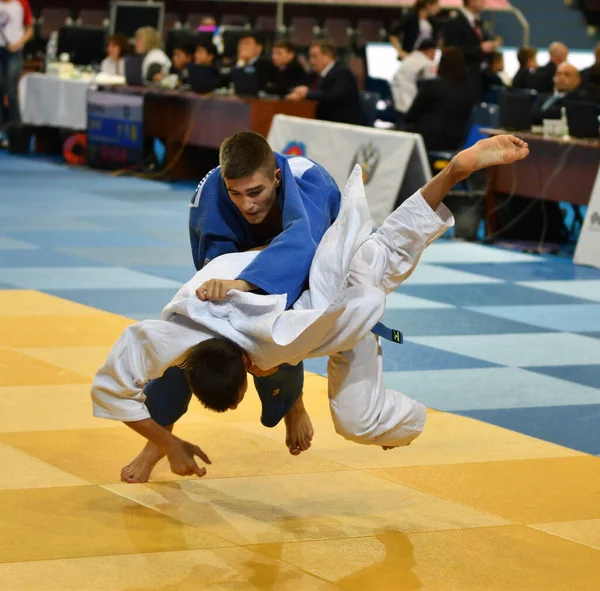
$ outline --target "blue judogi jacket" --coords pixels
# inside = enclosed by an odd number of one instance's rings
[[[291,306],[301,294],[307,283],[311,264],[318,245],[325,232],[334,221],[339,213],[341,194],[337,184],[324,168],[304,157],[275,154],[282,181],[278,196],[279,205],[282,213],[283,231],[270,242],[269,248],[262,251],[238,278],[257,286],[262,291],[269,294],[287,294],[287,307]],[[246,251],[263,245],[257,243],[251,232],[251,225],[245,220],[228,195],[225,184],[217,166],[200,183],[190,206],[190,239],[195,267],[198,271],[209,261],[222,254]]]

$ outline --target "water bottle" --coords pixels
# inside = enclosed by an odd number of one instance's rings
[[[46,71],[49,64],[54,62],[57,60],[58,40],[58,31],[53,31],[50,36],[47,46],[46,51]]]

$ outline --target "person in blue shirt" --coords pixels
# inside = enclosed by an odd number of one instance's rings
[[[264,249],[235,281],[214,279],[201,286],[199,292],[201,299],[212,300],[223,298],[229,290],[250,291],[266,294],[286,294],[287,308],[291,307],[307,286],[311,264],[320,240],[339,213],[341,194],[335,181],[324,168],[306,158],[274,153],[264,137],[252,132],[241,132],[225,140],[220,149],[220,166],[210,171],[200,183],[190,205],[189,231],[194,265],[198,271],[209,261],[223,254]],[[296,366],[281,365],[275,373],[265,372],[256,367],[249,367],[262,403],[261,423],[268,427],[274,427],[284,418],[286,426],[286,444],[291,454],[298,455],[310,447],[314,429],[302,401],[304,369],[301,363]],[[161,378],[150,381],[145,387],[146,405],[153,419],[168,430],[187,410],[192,394],[183,370],[178,367],[170,367]],[[150,441],[138,456],[121,470],[121,478],[128,482],[146,482],[162,454]]]

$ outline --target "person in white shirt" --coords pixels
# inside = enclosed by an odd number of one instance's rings
[[[8,122],[18,123],[21,119],[18,97],[18,85],[23,68],[23,48],[33,35],[33,21],[30,6],[27,0],[0,0],[0,134],[4,125],[4,101],[5,97],[8,104]]]
[[[419,80],[434,78],[436,74],[436,66],[435,62],[436,44],[431,38],[423,41],[417,49],[404,58],[399,67],[392,81],[392,92],[394,100],[394,104],[400,118],[407,113],[410,109],[418,92],[418,84]]]
[[[193,393],[207,406],[220,411],[238,408],[247,390],[246,370],[263,371],[265,376],[281,363],[298,364],[303,358],[328,356],[329,403],[336,431],[346,439],[387,449],[410,444],[422,431],[426,417],[425,406],[400,393],[384,389],[381,347],[377,336],[371,332],[385,311],[385,297],[413,272],[424,249],[454,224],[451,214],[441,202],[448,191],[475,171],[524,159],[529,153],[527,144],[513,136],[499,136],[481,141],[456,155],[448,166],[394,212],[374,234],[359,166],[355,167],[344,192],[339,216],[323,237],[311,266],[309,287],[289,311],[285,307],[286,295],[261,295],[233,290],[222,294],[218,284],[236,275],[258,254],[254,252],[224,254],[210,262],[184,286],[165,309],[161,321],[143,321],[127,328],[94,378],[91,391],[94,416],[121,421],[148,440],[146,448],[138,458],[145,461],[147,476],[160,458],[166,455],[174,474],[204,476],[207,469],[198,467],[195,456],[210,464],[208,456],[197,445],[181,440],[155,422],[145,406],[144,384],[177,364],[183,367]],[[209,293],[214,301],[202,301]]]
[[[117,33],[109,37],[107,47],[107,57],[101,62],[101,72],[112,75],[124,76],[125,74],[124,58],[130,51],[129,42],[127,36],[121,33]]]
[[[161,39],[157,30],[152,27],[142,27],[136,31],[135,38],[135,50],[137,54],[145,56],[142,63],[142,79],[146,82],[159,82],[168,75],[172,65],[171,61],[166,54],[161,48]]]

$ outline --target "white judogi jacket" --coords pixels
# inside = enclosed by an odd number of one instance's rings
[[[317,250],[310,271],[310,289],[304,292],[291,309],[286,311],[286,295],[262,295],[232,291],[225,302],[202,302],[195,294],[196,288],[211,278],[234,279],[258,253],[252,252],[222,255],[208,264],[183,286],[163,311],[162,320],[142,321],[127,328],[96,375],[91,390],[95,416],[124,421],[137,421],[150,417],[145,405],[144,385],[150,380],[161,376],[168,367],[183,363],[189,349],[204,340],[218,336],[226,337],[242,347],[257,366],[267,369],[283,363],[296,364],[306,358],[332,356],[352,349],[365,338],[377,340],[370,332],[385,311],[385,296],[412,272],[423,250],[453,223],[451,215],[443,205],[434,213],[419,192],[398,208],[374,235],[363,186],[361,169],[357,165],[346,185],[338,218],[325,234]],[[330,392],[330,398],[336,398],[336,392]],[[293,264],[292,260],[280,264]]]

